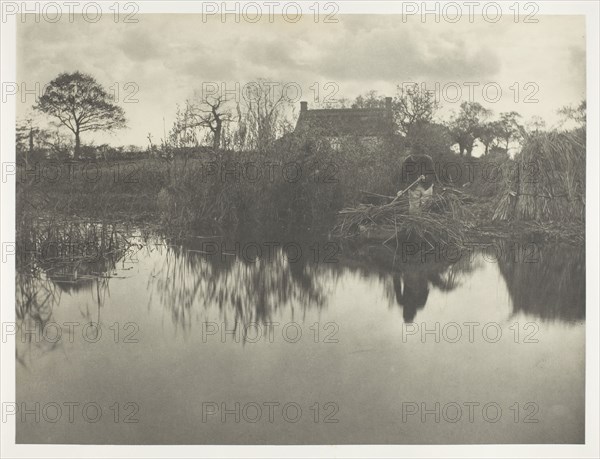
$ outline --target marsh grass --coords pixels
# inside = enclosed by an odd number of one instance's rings
[[[175,152],[167,159],[160,157],[146,157],[138,160],[79,162],[41,162],[27,167],[19,165],[17,185],[17,212],[48,216],[57,214],[73,218],[107,218],[112,220],[154,224],[175,229],[201,229],[214,234],[243,226],[280,225],[290,228],[331,225],[336,213],[345,203],[358,199],[362,187],[388,192],[394,188],[392,173],[400,159],[391,151],[375,152],[356,145],[343,152],[335,151],[323,139],[291,137],[282,138],[273,148],[263,151],[200,150],[179,155]],[[61,170],[60,179],[45,180],[43,172]]]

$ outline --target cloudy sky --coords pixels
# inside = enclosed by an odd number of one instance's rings
[[[228,89],[263,78],[268,81],[298,84],[310,107],[315,105],[316,87],[320,98],[338,88],[334,97],[352,98],[369,90],[376,90],[382,95],[394,95],[396,86],[403,82],[424,82],[429,89],[455,82],[440,95],[443,108],[439,116],[446,117],[459,103],[452,103],[457,85],[462,88],[463,100],[470,98],[468,84],[474,84],[473,98],[497,112],[516,110],[526,119],[539,115],[551,124],[557,121],[556,110],[563,105],[576,103],[585,97],[585,19],[581,16],[538,16],[539,24],[516,23],[509,17],[494,24],[483,22],[435,23],[403,22],[396,16],[338,16],[339,24],[318,23],[308,20],[292,24],[279,20],[272,23],[222,23],[217,19],[204,23],[198,15],[164,15],[138,15],[139,23],[115,23],[108,17],[97,22],[19,23],[17,34],[17,80],[27,88],[47,83],[61,72],[77,70],[91,74],[107,88],[119,89],[119,98],[129,121],[129,127],[112,135],[86,133],[82,142],[146,145],[149,131],[155,140],[163,136],[163,118],[168,130],[178,104],[194,96],[206,82],[226,83]],[[34,101],[31,95],[18,108],[18,118],[26,115]],[[483,98],[482,87],[491,82],[487,95],[488,103]],[[492,102],[498,86],[502,91],[500,100]],[[138,102],[125,103],[127,95]]]

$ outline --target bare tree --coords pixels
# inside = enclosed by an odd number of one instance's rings
[[[338,98],[336,99],[327,99],[329,100],[315,102],[315,107],[323,109],[335,109],[356,108],[354,106],[357,102],[358,97],[354,102],[347,98]]]
[[[39,130],[33,126],[33,122],[32,118],[28,118],[25,120],[21,120],[17,122],[16,131],[16,148],[17,152],[22,152],[26,166],[28,166],[29,160],[32,157],[34,149],[34,139]]]
[[[194,106],[187,100],[183,109],[178,105],[173,125],[169,131],[166,141],[168,145],[174,148],[183,148],[196,147],[200,144],[199,135],[200,135],[199,128],[202,124]]]
[[[237,129],[233,135],[233,141],[235,146],[240,149],[243,149],[246,143],[247,132],[248,130],[245,118],[243,114],[239,103],[236,103],[236,115]]]
[[[355,109],[376,108],[385,108],[385,99],[382,97],[377,95],[377,91],[371,90],[364,94],[356,97],[355,101],[351,104],[351,108]]]
[[[231,111],[226,107],[227,101],[223,96],[220,95],[215,97],[208,97],[204,99],[196,110],[196,116],[198,119],[198,125],[209,129],[212,134],[212,138],[213,148],[216,150],[222,147],[222,137],[224,124],[232,121],[233,117]]]
[[[289,101],[282,92],[280,94],[276,94],[274,89],[277,85],[265,83],[260,79],[257,84],[249,85],[248,93],[244,95],[245,107],[245,111],[243,115],[243,122],[246,130],[245,141],[246,148],[262,150],[270,147],[276,138],[291,130],[292,125],[287,116],[286,112],[289,107]]]

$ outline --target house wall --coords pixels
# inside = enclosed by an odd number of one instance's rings
[[[379,149],[383,147],[384,141],[382,138],[374,136],[363,136],[359,137],[347,136],[342,137],[326,137],[332,149],[336,151],[340,151],[344,145],[358,144],[360,147],[365,148],[369,151],[374,151]]]

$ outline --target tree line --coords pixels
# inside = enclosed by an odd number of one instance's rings
[[[491,152],[507,153],[512,145],[518,144],[529,134],[546,130],[546,125],[543,119],[537,115],[526,123],[517,111],[501,112],[495,120],[493,111],[476,102],[462,102],[458,110],[453,112],[448,120],[439,120],[438,114],[441,107],[434,94],[417,85],[406,87],[398,86],[397,93],[392,102],[392,107],[395,123],[399,133],[406,139],[409,146],[416,146],[427,151],[436,140],[430,136],[438,137],[437,142],[450,147],[455,145],[460,156],[472,157],[476,142],[480,142],[486,155]],[[377,91],[370,91],[352,101],[345,99],[338,101],[337,106],[344,108],[383,108],[385,104],[384,98],[377,95]],[[586,103],[584,99],[578,105],[561,107],[558,112],[562,119],[561,124],[571,120],[578,127],[586,124]]]
[[[272,147],[277,139],[293,131],[294,106],[282,93],[277,95],[259,80],[240,101],[229,100],[220,95],[194,97],[177,108],[173,125],[157,143],[149,132],[147,151],[157,154],[173,154],[178,150],[209,146],[213,149],[250,150],[261,150]],[[456,145],[460,156],[471,157],[477,141],[483,146],[484,155],[494,152],[507,153],[512,145],[518,144],[530,133],[545,130],[545,122],[539,116],[526,123],[517,111],[503,112],[494,118],[493,112],[477,102],[462,102],[459,108],[445,121],[439,120],[440,105],[432,92],[424,90],[420,85],[399,88],[392,102],[395,132],[404,139],[406,145],[424,151],[447,149]],[[86,148],[80,140],[85,132],[112,131],[126,127],[127,123],[124,110],[114,102],[111,96],[93,76],[78,71],[73,73],[62,73],[50,82],[34,107],[37,112],[47,115],[53,121],[54,131],[35,126],[32,119],[21,120],[17,126],[17,150],[25,154],[25,159],[35,151],[43,151],[57,154],[72,150],[74,159],[78,159]],[[385,108],[385,99],[374,91],[370,91],[351,100],[341,99],[334,104],[326,104],[324,108]],[[585,125],[586,101],[577,105],[564,107],[558,111],[564,120],[569,120],[578,125]],[[65,128],[73,135],[69,140],[58,128]],[[111,148],[105,145],[95,149],[105,153]],[[139,152],[140,147],[130,146],[126,151]]]

